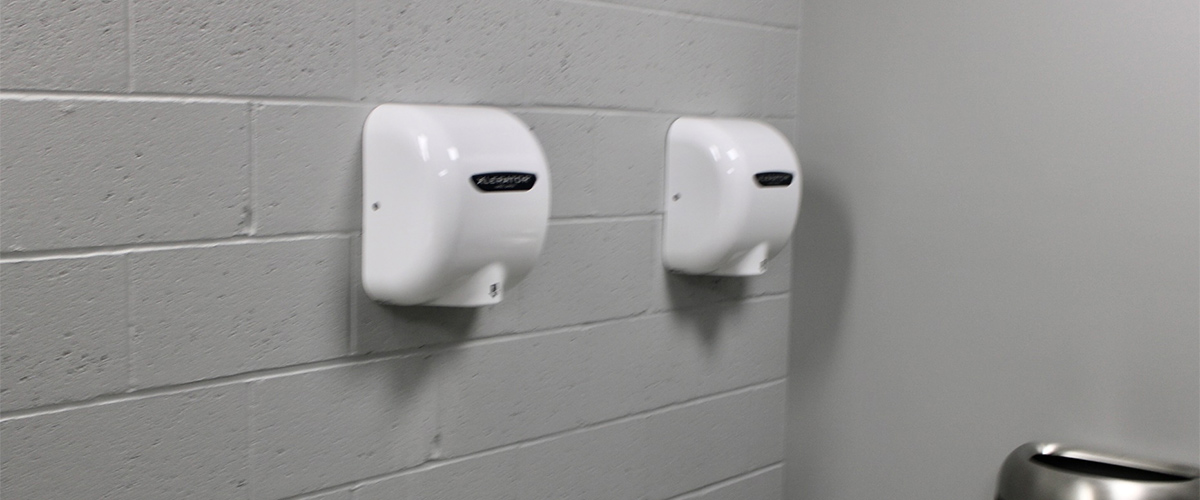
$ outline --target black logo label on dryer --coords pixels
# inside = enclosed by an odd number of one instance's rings
[[[506,191],[528,191],[535,185],[537,178],[535,174],[518,172],[491,172],[471,176],[471,181],[474,186],[481,191],[487,192]]]
[[[793,180],[793,174],[786,172],[761,172],[754,175],[759,187],[782,187],[790,185]]]

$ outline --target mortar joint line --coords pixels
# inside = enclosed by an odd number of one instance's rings
[[[413,352],[406,351],[381,355],[369,355],[351,356],[275,368],[270,368],[232,375],[165,386],[158,386],[132,390],[124,393],[100,395],[89,399],[21,409],[0,413],[0,422],[4,422],[126,402],[180,394],[207,389],[223,387],[292,375],[297,375],[314,372],[413,356]]]
[[[358,235],[358,232],[333,232],[296,233],[260,236],[256,235],[236,235],[224,238],[170,241],[162,242],[67,248],[42,250],[0,252],[0,264],[105,256],[109,256],[172,250],[201,249],[240,245],[308,241],[331,239],[348,239]]]
[[[785,382],[787,376],[771,379],[666,404],[662,406],[596,422],[510,443],[439,460],[432,460],[402,469],[343,483],[305,494],[310,495],[320,494],[347,489],[353,489],[384,481],[410,473],[419,472],[478,458],[537,445],[557,439],[605,427],[634,421],[728,397],[760,390]],[[781,462],[776,462],[763,468],[768,468]],[[743,475],[751,474],[756,471],[752,471]]]
[[[742,303],[749,304],[765,302],[789,296],[790,292],[784,291],[700,304],[686,308],[659,310],[645,310],[629,315],[569,325],[522,332],[503,334],[480,339],[454,340],[388,351],[363,353],[350,353],[346,356],[281,367],[266,368],[253,371],[172,385],[133,389],[134,381],[127,392],[116,394],[103,394],[91,398],[0,413],[0,422],[154,397],[185,393],[191,391],[245,383],[387,361],[409,357],[442,355],[455,350],[479,347],[586,330],[627,321],[666,316],[672,313]]]
[[[256,155],[255,130],[256,105],[252,102],[247,104],[247,154],[247,181],[248,189],[245,209],[247,218],[246,235],[255,236],[258,231],[258,221],[259,215],[256,210],[257,188],[256,177],[258,168]]]
[[[724,479],[689,491],[670,497],[666,500],[688,500],[692,498],[700,498],[699,495],[710,493],[732,484],[764,474],[773,469],[782,468],[784,461],[777,461],[767,465],[754,469]]]
[[[741,20],[710,15],[661,9],[616,3],[602,0],[557,0],[564,3],[631,11],[692,21],[704,22],[767,31],[797,32],[799,27]]]
[[[259,381],[394,360],[409,357],[441,355],[455,350],[515,341],[587,329],[628,320],[669,315],[673,310],[652,312],[640,312],[635,315],[561,327],[464,341],[451,341],[385,352],[356,354],[352,353],[348,356],[282,367],[267,368],[259,370],[166,386],[149,387],[144,389],[131,389],[124,393],[100,395],[87,399],[4,412],[0,412],[0,422],[27,418],[160,396],[180,394],[191,391]],[[786,295],[787,293],[744,300],[743,302],[759,302]]]
[[[246,438],[247,442],[245,458],[245,470],[252,475],[255,468],[253,463],[254,459],[255,440],[253,439],[254,435],[254,418],[255,400],[254,393],[256,384],[247,381],[245,394],[246,424]],[[255,481],[251,480],[246,480],[247,498],[257,498],[253,495],[254,489]]]
[[[98,91],[8,89],[0,91],[0,99],[23,101],[67,101],[71,100],[101,102],[189,104],[237,104],[255,103],[261,105],[371,107],[396,101],[369,98],[285,96],[257,95],[185,94],[158,92],[132,92],[126,93]],[[623,108],[608,106],[592,106],[530,102],[497,102],[484,105],[503,108],[516,112],[534,112],[613,116],[675,117],[682,116],[716,116],[739,117],[767,120],[776,119],[795,119],[796,115],[736,111],[722,112],[643,108]],[[420,102],[406,101],[405,104],[423,105],[464,105],[469,103],[445,102]]]
[[[347,352],[352,354],[356,352],[358,348],[359,323],[358,318],[360,295],[358,288],[355,284],[356,275],[362,271],[355,267],[361,267],[361,259],[356,255],[359,245],[354,237],[347,239],[348,253],[351,265],[347,266],[347,287],[352,288],[347,295],[347,305],[348,309],[347,320],[347,331],[348,335],[347,342]]]
[[[125,309],[124,313],[126,328],[125,334],[126,352],[126,391],[130,391],[136,386],[137,382],[135,371],[136,363],[134,356],[134,339],[136,331],[133,315],[134,299],[132,277],[132,258],[127,254],[121,257],[123,272],[125,299]]]
[[[649,213],[647,214],[617,215],[590,215],[558,217],[551,217],[548,221],[548,225],[562,225],[583,224],[606,223],[633,222],[638,222],[657,221],[662,219],[662,213]]]

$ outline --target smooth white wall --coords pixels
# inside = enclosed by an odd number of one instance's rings
[[[819,500],[990,498],[998,466],[1009,450],[1029,440],[1062,440],[1178,460],[1200,461],[1200,334],[1198,241],[1200,188],[1197,1],[1039,1],[998,2],[805,0],[803,8],[799,151],[807,179],[794,263],[788,471],[789,498]]]

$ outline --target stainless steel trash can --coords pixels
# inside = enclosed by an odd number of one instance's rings
[[[996,492],[996,500],[1200,500],[1200,470],[1193,466],[1157,462],[1052,443],[1033,442],[1021,446],[1009,454],[1001,469]]]

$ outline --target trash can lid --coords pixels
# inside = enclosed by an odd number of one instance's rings
[[[1100,451],[1050,442],[1031,442],[1021,446],[1008,455],[1001,469],[996,494],[997,500],[1200,500],[1200,470],[1196,466],[1150,460],[1125,454]]]

